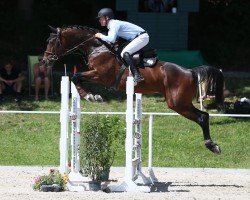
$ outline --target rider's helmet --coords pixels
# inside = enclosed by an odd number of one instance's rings
[[[114,18],[114,14],[112,9],[108,8],[102,8],[98,13],[98,14],[97,18],[99,18],[103,16],[110,18],[108,19],[113,19]]]

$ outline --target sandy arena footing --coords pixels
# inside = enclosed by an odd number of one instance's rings
[[[66,191],[57,193],[53,192],[45,192],[33,191],[32,186],[34,182],[34,177],[49,173],[49,170],[56,167],[42,167],[0,166],[0,200],[53,200],[57,199],[64,200],[88,200],[92,199],[105,200],[111,199],[120,200],[130,199],[137,200],[187,200],[191,199],[222,200],[250,200],[250,170],[246,169],[213,169],[207,168],[203,169],[199,168],[154,168],[154,172],[159,181],[151,188],[151,193],[136,193],[132,192],[112,193],[106,193],[102,191],[94,192],[89,191],[83,192],[70,192]],[[110,175],[111,180],[109,184],[113,185],[120,184],[116,181],[123,177],[124,173],[124,167],[112,167]],[[143,171],[146,174],[147,169],[143,167]]]

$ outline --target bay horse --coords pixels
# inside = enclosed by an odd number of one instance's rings
[[[70,26],[62,28],[55,28],[51,27],[52,31],[50,35],[46,49],[43,56],[43,61],[45,65],[50,66],[57,60],[68,54],[72,53],[78,49],[86,59],[88,64],[88,71],[76,74],[72,79],[76,86],[79,93],[82,98],[86,97],[88,93],[86,89],[82,87],[81,82],[97,83],[111,88],[115,83],[122,64],[121,60],[117,58],[117,56],[98,39],[94,37],[95,33],[100,32],[96,29],[80,26]],[[162,61],[158,61],[154,67],[139,68],[141,75],[146,79],[135,86],[135,93],[151,94],[156,93],[162,94],[169,108],[173,110],[186,118],[195,122],[201,127],[203,134],[205,146],[216,155],[221,153],[220,147],[211,139],[209,125],[209,114],[194,107],[192,101],[195,97],[197,92],[197,74],[195,71],[186,69],[173,63]],[[129,74],[129,69],[126,68],[120,79],[117,89],[120,90],[126,90],[126,79]]]

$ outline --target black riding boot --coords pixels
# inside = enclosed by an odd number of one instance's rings
[[[142,81],[145,79],[140,75],[139,71],[135,65],[132,57],[128,52],[125,52],[123,58],[127,65],[130,66],[130,69],[134,77],[134,82],[138,82],[137,83]]]

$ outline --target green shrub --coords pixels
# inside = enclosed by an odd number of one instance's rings
[[[84,121],[83,132],[81,139],[81,148],[80,152],[81,162],[81,167],[84,173],[89,176],[93,180],[100,180],[105,173],[109,171],[114,159],[115,153],[121,139],[125,137],[124,129],[121,125],[121,121],[118,117],[110,116],[106,116],[94,115]]]

